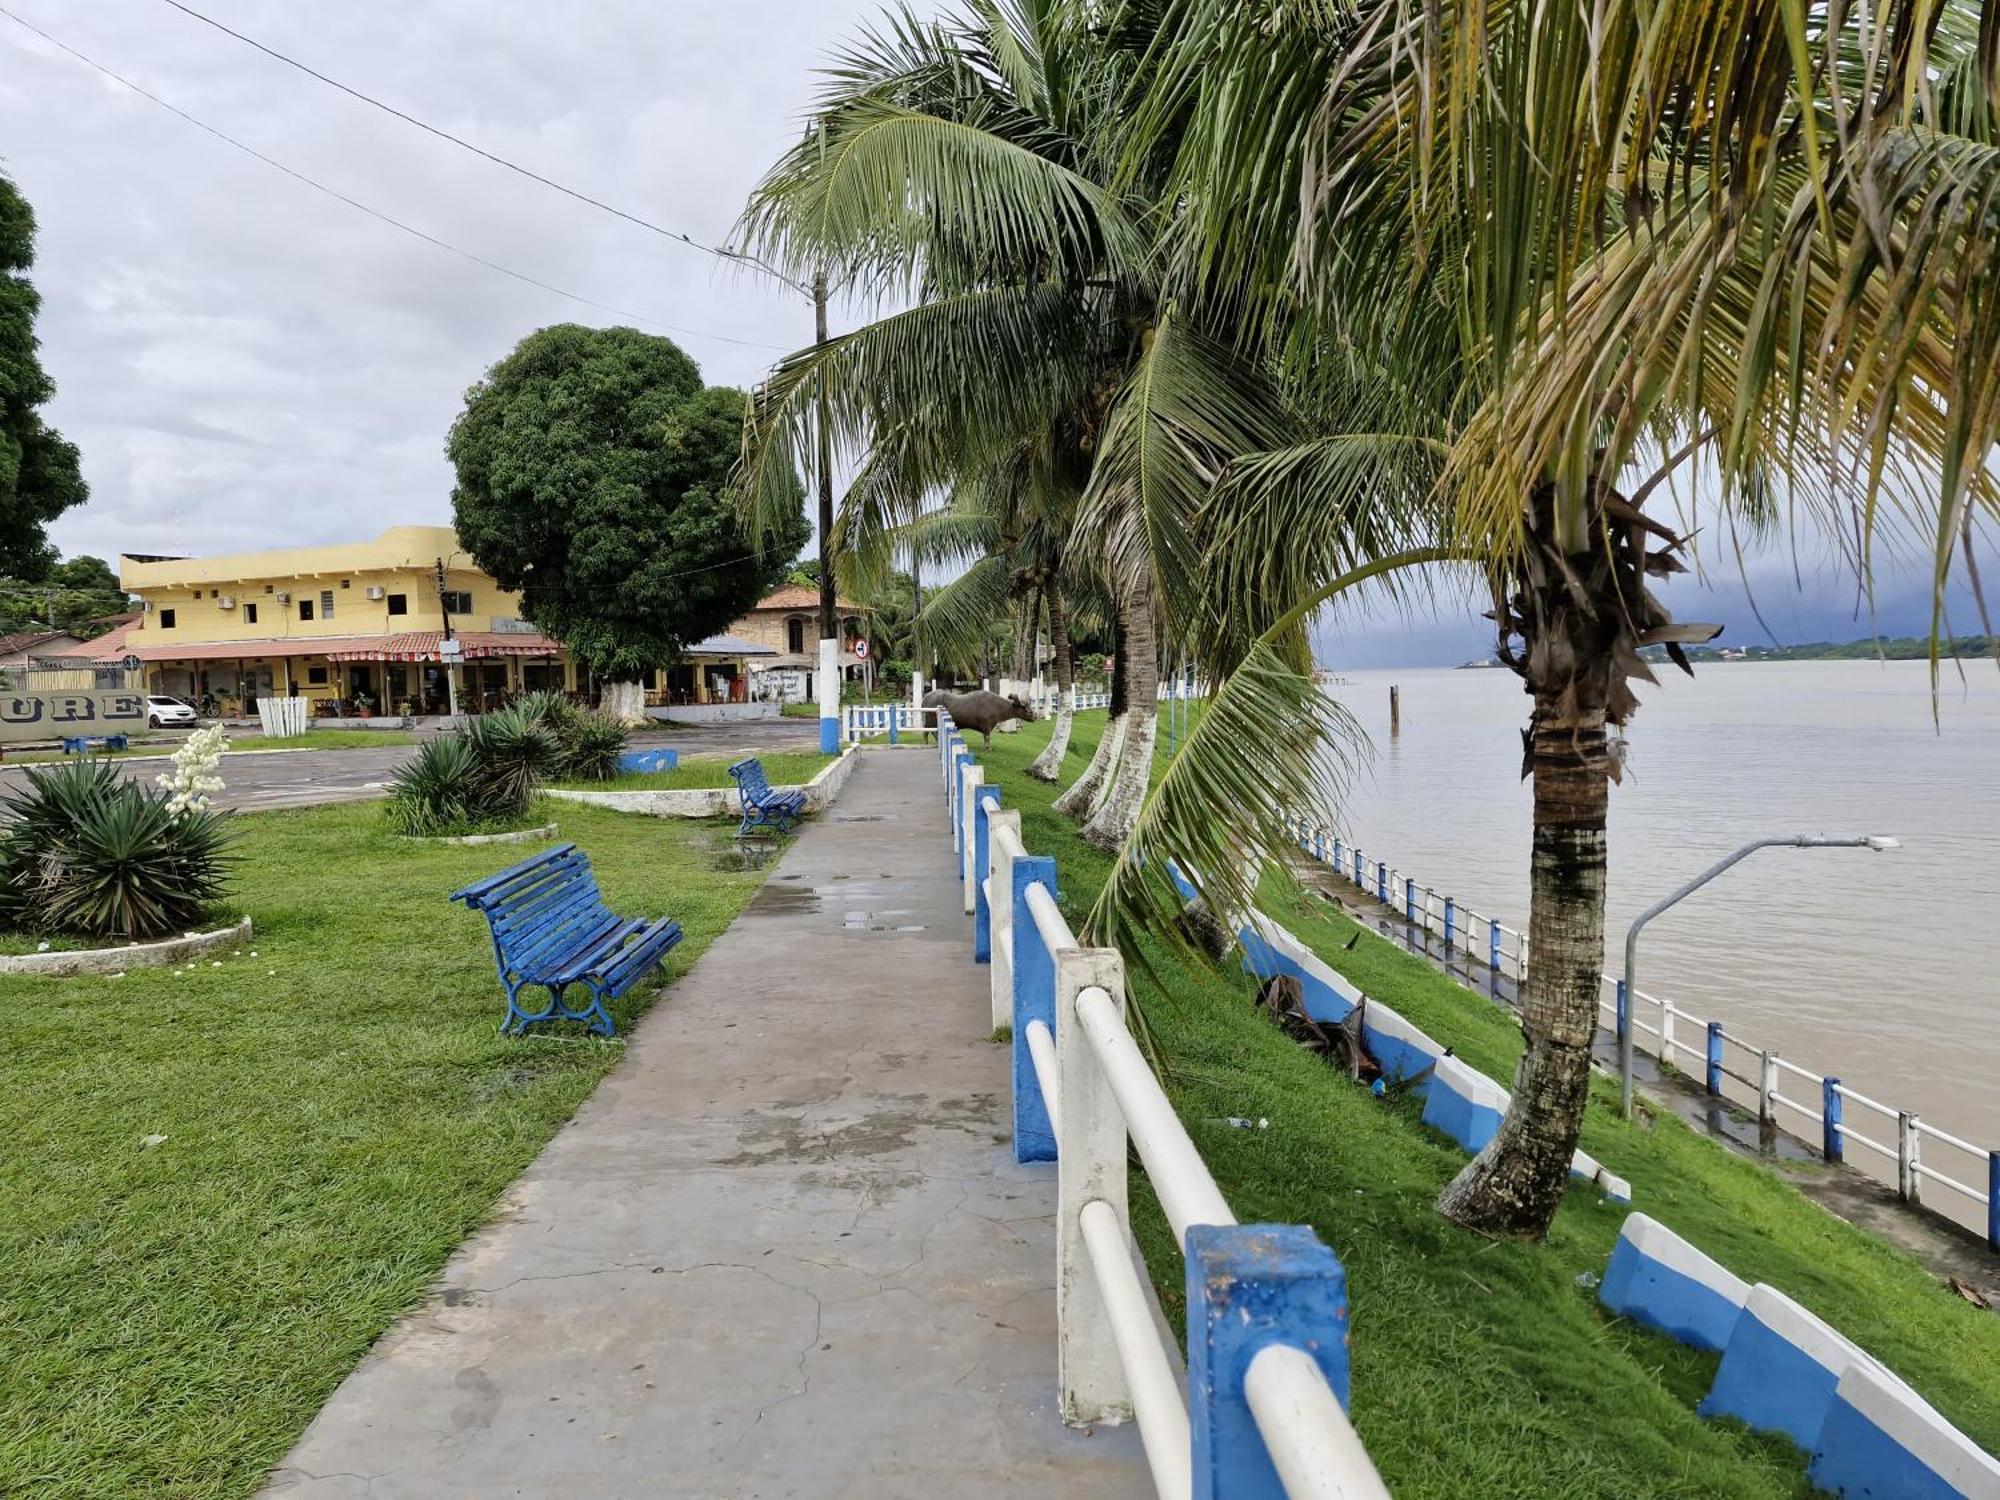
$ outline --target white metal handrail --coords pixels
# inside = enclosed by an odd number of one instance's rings
[[[1051,1126],[1059,1138],[1061,1129],[1059,1080],[1055,1039],[1047,1022],[1035,1018],[1027,1023],[1025,1039]]]
[[[1309,1354],[1290,1345],[1270,1344],[1251,1359],[1245,1378],[1245,1395],[1287,1494],[1334,1497],[1340,1500],[1388,1500],[1389,1495],[1345,1415]]]
[[[1190,1450],[1190,1420],[1177,1377],[1153,1321],[1150,1307],[1115,1210],[1101,1200],[1093,1200],[1080,1211],[1080,1223],[1096,1281],[1103,1294],[1115,1346],[1129,1384],[1134,1413],[1158,1493],[1166,1500],[1189,1500],[1193,1482],[1186,1456]]]
[[[1188,1227],[1199,1224],[1231,1225],[1238,1222],[1106,991],[1093,986],[1077,996],[1074,1013],[1118,1104],[1177,1243],[1184,1243]]]

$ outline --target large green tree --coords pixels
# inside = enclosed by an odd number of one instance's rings
[[[23,579],[40,580],[54,560],[46,538],[46,524],[87,498],[87,488],[81,476],[77,448],[44,423],[40,410],[54,395],[54,384],[41,365],[34,327],[41,297],[25,274],[33,262],[35,227],[34,213],[9,179],[0,175],[0,573]]]
[[[808,534],[798,479],[788,476],[794,504],[774,507],[762,543],[754,545],[724,488],[740,444],[745,398],[739,390],[703,386],[696,364],[671,340],[625,328],[594,329],[566,323],[532,333],[471,389],[446,445],[457,476],[452,505],[457,532],[481,567],[522,596],[524,613],[608,683],[606,706],[627,717],[636,715],[636,684],[644,671],[672,664],[688,645],[727,627],[784,575]]]
[[[1652,584],[1682,568],[1687,535],[1793,525],[1836,539],[1864,585],[1879,547],[1915,543],[1931,555],[1939,625],[1948,577],[2000,511],[1991,458],[2000,423],[2000,154],[1995,151],[2000,24],[1972,0],[1896,0],[1855,8],[1712,0],[1569,7],[1454,0],[1431,5],[1174,0],[1163,9],[1132,170],[1164,151],[1177,159],[1168,285],[1284,348],[1303,387],[1337,389],[1354,374],[1365,400],[1328,402],[1313,441],[1236,467],[1215,492],[1241,556],[1265,556],[1286,597],[1335,597],[1359,582],[1441,564],[1467,571],[1490,599],[1502,654],[1530,697],[1521,767],[1535,793],[1524,1056],[1502,1128],[1439,1200],[1446,1217],[1482,1232],[1541,1235],[1559,1206],[1583,1114],[1602,991],[1608,810],[1651,644],[1675,655],[1714,628],[1672,620]],[[1288,801],[1231,797],[1222,772],[1285,706],[1239,673],[1159,787],[1133,845],[1198,865],[1247,900],[1233,867],[1188,858],[1186,846],[1275,848]],[[1337,510],[1408,482],[1438,503],[1440,543],[1349,568],[1318,537]],[[1109,906],[1133,905],[1143,861],[1130,860]]]
[[[64,630],[85,638],[102,633],[111,619],[125,612],[131,604],[110,566],[101,558],[84,554],[52,565],[34,582],[0,582],[0,634],[43,627]]]

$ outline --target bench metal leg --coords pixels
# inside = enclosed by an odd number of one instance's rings
[[[580,1008],[571,1007],[564,998],[568,986],[542,986],[548,993],[548,1004],[541,1011],[529,1012],[519,1004],[519,991],[530,983],[524,981],[521,985],[508,987],[508,1013],[500,1029],[503,1035],[520,1035],[531,1025],[552,1020],[570,1020],[586,1022],[590,1031],[608,1037],[616,1036],[615,1024],[605,1007],[603,995],[586,981],[591,997],[590,1004]]]

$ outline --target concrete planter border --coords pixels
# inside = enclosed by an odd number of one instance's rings
[[[539,827],[486,834],[455,836],[397,836],[408,842],[431,845],[475,845],[528,843],[555,836],[558,830],[558,824],[551,823]]]
[[[247,915],[230,927],[153,942],[95,949],[55,951],[18,955],[0,955],[0,976],[63,977],[120,972],[130,968],[167,965],[217,949],[234,946],[251,939],[253,921]]]
[[[708,819],[741,816],[741,805],[735,787],[660,790],[604,791],[545,788],[542,795],[630,813],[667,818]],[[850,746],[839,758],[829,763],[805,785],[807,812],[816,812],[833,804],[852,772],[858,751]]]

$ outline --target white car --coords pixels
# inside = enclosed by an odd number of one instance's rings
[[[149,695],[147,699],[148,725],[153,728],[174,727],[197,727],[198,717],[193,707],[179,699],[162,695]]]

